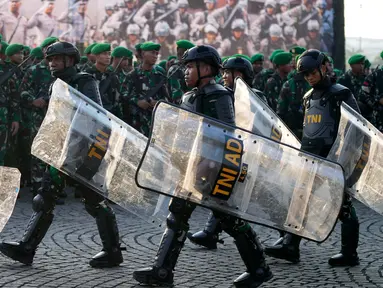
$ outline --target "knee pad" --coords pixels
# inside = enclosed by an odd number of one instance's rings
[[[239,235],[247,232],[252,229],[248,222],[245,221],[241,219],[231,216],[227,216],[221,219],[222,226],[222,229],[228,234],[234,238],[235,238]]]
[[[196,205],[192,203],[182,199],[177,198],[173,198],[170,203],[169,206],[169,211],[173,213],[180,220],[187,223],[192,213],[196,207]]]
[[[38,212],[44,211],[42,212],[48,212],[54,209],[55,203],[55,199],[46,197],[43,196],[45,195],[38,194],[33,198],[32,203],[32,207],[33,211]]]
[[[167,226],[170,229],[174,231],[188,231],[189,229],[189,225],[187,221],[184,221],[184,219],[178,215],[174,213],[170,212],[166,220]]]

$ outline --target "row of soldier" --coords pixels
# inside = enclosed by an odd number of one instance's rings
[[[152,110],[159,99],[179,104],[185,108],[234,124],[232,93],[235,77],[241,77],[260,94],[264,94],[265,101],[282,116],[294,132],[305,140],[310,122],[303,126],[303,116],[308,104],[303,102],[303,96],[309,88],[313,88],[308,96],[319,94],[333,85],[334,77],[330,58],[316,50],[304,51],[303,47],[294,47],[289,52],[281,50],[273,53],[270,60],[274,66],[274,71],[263,69],[264,55],[258,54],[251,56],[235,55],[222,62],[217,50],[210,46],[197,46],[186,40],[177,40],[177,54],[174,58],[156,65],[161,45],[151,42],[142,43],[136,47],[135,55],[139,61],[138,66],[133,69],[133,52],[123,47],[112,49],[108,43],[96,44],[87,51],[87,63],[80,64],[80,52],[71,44],[50,36],[41,45],[42,61],[26,69],[25,76],[12,74],[2,86],[10,90],[1,93],[4,100],[2,134],[11,138],[20,135],[19,131],[28,130],[29,141],[20,141],[30,144],[44,117],[50,94],[49,87],[55,78],[60,78],[145,135],[149,134]],[[162,240],[153,268],[139,270],[134,273],[134,278],[141,283],[152,284],[173,284],[174,268],[187,235],[192,242],[211,248],[216,248],[222,230],[232,236],[247,268],[246,272],[235,281],[236,287],[257,287],[272,276],[255,233],[247,222],[214,212],[202,232],[188,233],[188,220],[196,205],[175,198],[169,207],[171,213],[167,222],[168,227]],[[34,213],[21,242],[4,242],[0,246],[2,253],[25,264],[31,264],[37,248],[53,220],[53,209],[63,188],[64,176],[40,161],[32,157],[32,184],[36,195],[33,200]],[[123,261],[115,217],[109,203],[85,186],[77,183],[77,187],[85,201],[85,208],[96,220],[104,249],[89,262],[94,267],[117,266]],[[328,261],[333,266],[353,266],[359,263],[357,252],[359,225],[350,198],[346,197],[341,216],[342,224],[342,251]],[[285,233],[278,242],[265,250],[268,255],[288,260],[295,263],[299,261],[299,249],[300,237]],[[3,71],[20,73],[19,69],[9,70],[23,61],[24,46],[20,44],[11,44],[4,50],[8,60],[1,66]],[[348,103],[358,111],[357,105],[349,89],[341,88],[334,92],[339,99]],[[366,104],[374,107],[382,105],[375,88],[368,91]],[[324,157],[330,146],[311,147],[307,142],[302,149]],[[297,118],[297,110],[302,116],[302,122],[296,127],[291,122]],[[206,94],[204,105],[195,105],[194,100]],[[349,61],[354,65],[362,61],[358,55]],[[297,71],[291,72],[292,67],[299,56]],[[223,101],[207,101],[213,97]],[[379,73],[380,69],[373,73],[374,77]],[[200,106],[206,110],[199,112]],[[206,91],[206,87],[215,88]]]
[[[251,55],[258,51],[262,52],[268,57],[274,49],[281,48],[285,50],[297,45],[312,48],[319,48],[324,51],[331,51],[333,41],[333,10],[331,0],[302,0],[302,4],[290,9],[290,1],[266,0],[260,14],[248,14],[245,5],[238,0],[228,0],[225,6],[217,8],[217,0],[205,0],[205,10],[190,14],[189,4],[188,0],[179,0],[175,2],[164,0],[156,0],[148,1],[141,6],[136,0],[125,0],[120,3],[116,12],[114,6],[107,3],[105,7],[105,16],[98,26],[91,25],[91,20],[87,13],[88,0],[78,1],[57,17],[53,16],[55,0],[47,0],[43,7],[36,12],[29,20],[19,12],[21,0],[12,0],[10,4],[10,12],[1,14],[0,29],[9,43],[17,43],[26,44],[27,30],[36,26],[45,37],[58,36],[62,39],[74,43],[81,48],[95,41],[112,43],[112,47],[123,46],[131,50],[139,41],[152,41],[162,45],[160,58],[165,59],[176,52],[175,38],[190,39],[199,45],[205,44],[215,47],[222,55],[243,54]]]

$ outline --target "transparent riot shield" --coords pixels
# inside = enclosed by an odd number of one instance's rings
[[[341,164],[345,170],[346,186],[347,192],[355,198],[377,212],[383,215],[383,194],[382,190],[383,184],[383,137],[382,133],[348,105],[342,102],[341,111],[341,117],[337,137],[327,158]]]
[[[18,169],[0,166],[0,232],[1,232],[11,216],[15,205],[19,190],[20,184],[21,175]]]
[[[162,102],[157,105],[153,114],[152,133],[136,175],[137,186],[170,196],[182,198],[208,208],[224,212],[251,222],[292,233],[317,242],[323,242],[331,232],[336,222],[342,202],[345,182],[342,167],[338,164],[303,152],[290,146],[284,145],[270,139],[255,135],[242,129],[236,128],[179,108],[167,103]],[[154,163],[159,160],[152,157],[161,151],[168,155],[167,162]]]
[[[135,184],[134,176],[147,142],[147,138],[76,90],[60,80],[56,80],[53,87],[48,110],[46,116],[32,145],[32,154],[50,165],[91,188],[95,191],[128,210],[145,219],[152,221],[158,220],[160,224],[167,217],[167,204],[170,199],[160,198],[158,194],[140,189]],[[154,159],[160,158],[156,163],[167,161],[166,155],[156,149],[156,155],[150,156]]]
[[[294,147],[300,149],[301,144],[294,134],[269,106],[263,101],[259,97],[241,78],[237,77],[235,81],[235,100],[236,126],[252,132],[254,133]]]

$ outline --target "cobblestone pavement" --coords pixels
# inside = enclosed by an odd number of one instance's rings
[[[36,254],[33,266],[24,266],[0,255],[0,287],[141,287],[132,278],[132,273],[136,268],[150,266],[153,260],[163,229],[151,226],[142,220],[114,205],[117,215],[122,241],[127,250],[124,254],[124,262],[119,268],[101,269],[91,269],[87,261],[100,250],[100,241],[94,219],[89,216],[78,199],[74,199],[73,194],[69,194],[65,206],[57,206],[53,223]],[[334,232],[326,242],[320,245],[305,240],[301,245],[301,263],[293,265],[281,260],[267,258],[275,277],[262,287],[383,287],[383,244],[383,218],[359,203],[355,203],[360,221],[360,250],[361,265],[353,268],[330,268],[327,263],[328,258],[340,250],[340,225],[338,224]],[[232,239],[224,234],[225,243],[215,251],[208,251],[187,242],[178,262],[175,278],[175,287],[232,287],[232,281],[245,270]],[[19,240],[31,213],[31,195],[23,191],[12,217],[1,235],[1,240]],[[191,232],[203,227],[208,214],[207,210],[197,209],[191,220]],[[278,236],[278,232],[257,225],[255,228],[264,244],[271,244]]]

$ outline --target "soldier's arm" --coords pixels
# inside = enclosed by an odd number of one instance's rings
[[[36,26],[38,26],[39,22],[39,16],[42,14],[38,13],[34,15],[27,21],[27,29],[30,29]]]
[[[276,83],[274,79],[273,78],[269,78],[266,83],[264,92],[269,106],[274,110],[275,110],[274,104],[275,102],[274,98],[275,98]]]
[[[31,107],[37,93],[35,85],[35,83],[33,75],[34,71],[35,71],[33,66],[32,68],[28,69],[24,76],[22,80],[19,88],[20,96],[20,102],[22,106],[27,107]]]
[[[228,94],[227,94],[220,97],[219,97],[215,103],[215,107],[217,112],[218,120],[220,120],[229,124],[235,125],[235,117],[233,101],[232,97]]]
[[[57,19],[58,22],[65,23],[72,23],[73,21],[73,14],[68,10],[67,10],[63,12]]]
[[[286,122],[286,117],[288,113],[288,109],[290,101],[292,94],[290,90],[290,88],[289,81],[286,81],[283,85],[277,102],[277,106],[276,113],[280,116],[282,120]]]
[[[146,2],[137,12],[135,16],[133,17],[133,21],[142,27],[146,24],[147,20],[147,19],[145,16],[149,13],[154,10],[154,4],[151,2]]]
[[[116,13],[112,15],[110,19],[106,21],[106,24],[104,23],[105,24],[107,28],[118,29],[119,29],[122,22],[122,13]],[[103,25],[100,25],[100,27],[101,29]]]
[[[375,84],[376,72],[374,72],[366,77],[361,87],[359,95],[359,100],[363,103],[367,105],[372,109],[374,109],[377,104],[377,99],[375,98],[379,98],[382,96],[378,97],[375,96],[379,96],[375,94]]]
[[[221,27],[220,26],[218,20],[220,16],[221,18],[222,10],[223,12],[222,8],[218,8],[220,9],[217,9],[207,16],[207,22],[211,24],[217,28]]]

